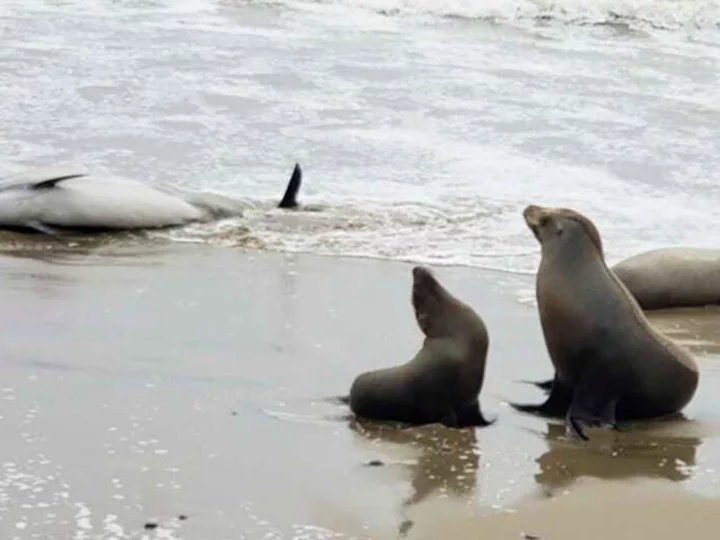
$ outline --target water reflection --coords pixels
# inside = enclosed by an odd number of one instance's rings
[[[663,424],[671,424],[668,420],[654,425],[626,427],[626,431],[596,430],[589,442],[581,444],[566,437],[564,424],[548,423],[544,437],[549,449],[536,460],[541,470],[534,476],[546,496],[551,496],[570,485],[580,477],[587,476],[602,479],[627,479],[635,477],[662,478],[679,482],[691,478],[701,438],[693,436],[680,437],[662,433]]]
[[[403,511],[420,503],[433,494],[469,499],[477,487],[478,470],[480,461],[475,428],[452,429],[436,424],[418,427],[402,428],[387,424],[374,423],[355,419],[349,424],[354,433],[375,447],[386,444],[410,447],[417,458],[399,462],[402,466],[407,467],[411,472],[410,495],[402,502]],[[400,524],[399,531],[401,535],[406,534],[414,524],[406,519]],[[387,447],[383,449],[390,453],[393,449]]]
[[[163,245],[167,246],[169,241],[149,236],[141,232],[131,232],[105,233],[88,235],[78,234],[69,234],[60,236],[36,235],[0,231],[0,255],[20,259],[28,259],[48,263],[58,264],[89,263],[92,257],[98,257],[104,263],[113,261],[107,259],[131,259],[135,260],[139,257],[145,258],[149,255],[158,252]],[[142,260],[140,264],[147,264],[147,260]]]
[[[161,259],[169,246],[166,242],[164,248],[156,242],[143,241],[138,235],[128,235],[64,236],[60,237],[11,233],[2,231],[0,235],[0,274],[4,282],[12,288],[33,290],[39,297],[54,298],[66,295],[68,290],[83,283],[86,275],[68,267],[115,266],[157,266],[165,264]]]

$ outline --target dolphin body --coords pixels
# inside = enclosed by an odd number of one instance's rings
[[[81,167],[42,167],[0,179],[0,229],[26,233],[59,234],[65,232],[92,233],[132,230],[168,228],[241,216],[246,205],[237,200],[210,193],[186,193],[166,187],[155,187],[133,179],[98,176]],[[298,208],[297,197],[302,181],[301,165],[296,164],[278,208],[287,209]]]

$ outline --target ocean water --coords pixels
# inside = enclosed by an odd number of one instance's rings
[[[386,258],[532,272],[538,261],[537,245],[521,219],[522,208],[529,203],[570,206],[588,214],[600,226],[611,262],[647,248],[675,244],[719,245],[720,190],[716,176],[720,162],[720,3],[716,0],[489,0],[256,0],[102,1],[3,0],[0,4],[0,175],[47,164],[80,163],[102,172],[233,195],[253,204],[244,219],[207,229],[176,231],[173,239],[206,241],[219,233],[231,244],[234,230],[248,230],[265,249]],[[271,211],[296,160],[305,170],[301,199],[321,211],[288,216]]]

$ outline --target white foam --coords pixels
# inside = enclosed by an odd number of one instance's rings
[[[720,1],[691,0],[682,2],[674,0],[488,0],[481,2],[473,0],[338,0],[342,5],[392,15],[430,15],[444,17],[460,17],[476,19],[491,19],[497,21],[516,21],[550,19],[565,23],[582,24],[615,23],[642,24],[657,28],[673,29],[687,27],[714,27],[720,20]]]

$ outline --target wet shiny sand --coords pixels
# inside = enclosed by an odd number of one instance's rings
[[[0,539],[178,538],[212,540],[284,538],[437,538],[437,527],[454,526],[453,538],[478,538],[486,528],[497,532],[488,538],[516,538],[531,525],[546,538],[578,538],[576,529],[557,529],[559,519],[590,520],[628,506],[623,497],[650,497],[635,519],[673,522],[704,513],[720,491],[720,408],[715,397],[720,361],[720,311],[712,309],[652,313],[652,321],[674,338],[691,345],[701,365],[701,385],[683,420],[637,424],[621,434],[589,429],[590,443],[567,441],[559,425],[513,412],[504,400],[541,400],[543,394],[518,380],[548,378],[551,372],[535,308],[518,302],[518,291],[532,288],[531,277],[462,268],[436,267],[436,274],[449,289],[476,308],[487,323],[491,339],[486,382],[480,398],[484,411],[499,418],[494,426],[476,430],[449,430],[435,425],[405,430],[348,420],[347,409],[324,399],[346,393],[354,376],[364,370],[408,360],[422,341],[410,308],[411,264],[267,253],[197,245],[137,244],[129,240],[41,250],[41,244],[9,245],[0,254]],[[618,480],[609,487],[592,480]],[[589,525],[587,538],[600,531]],[[693,527],[711,527],[693,520]]]

